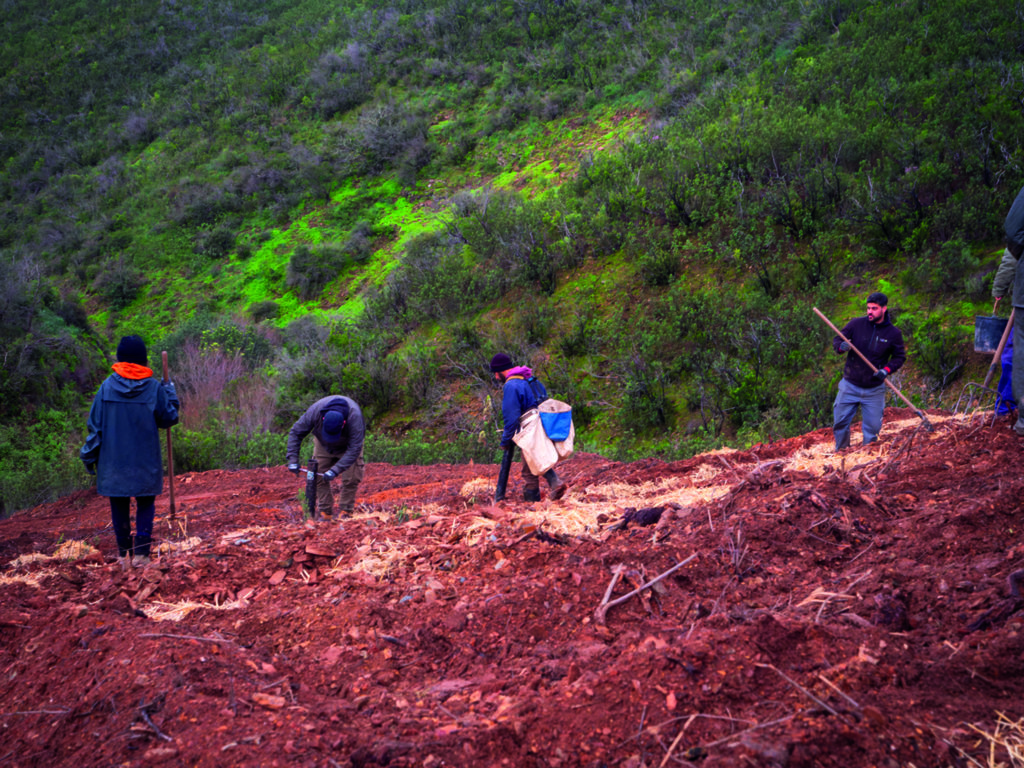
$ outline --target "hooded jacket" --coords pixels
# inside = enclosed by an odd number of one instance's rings
[[[1024,308],[1024,258],[1018,259],[1007,247],[1004,252],[993,281],[992,294],[994,298],[1003,298],[1012,293],[1012,303],[1015,308]]]
[[[503,390],[502,408],[504,427],[500,445],[503,449],[510,444],[518,429],[522,414],[535,407],[548,396],[545,386],[534,377],[531,368],[520,366],[511,369],[507,372]]]
[[[298,464],[302,440],[310,433],[333,455],[341,455],[338,461],[332,468],[337,476],[353,465],[362,453],[365,436],[365,424],[361,410],[357,403],[350,398],[342,396],[328,396],[317,401],[294,423],[289,432],[286,453],[286,459],[288,464]],[[323,416],[330,411],[340,412],[346,419],[341,432],[340,440],[333,442],[325,439],[323,429]],[[325,473],[329,468],[321,468]]]
[[[80,457],[87,466],[96,464],[97,492],[107,497],[156,496],[163,490],[162,461],[159,432],[178,423],[180,405],[173,384],[158,382],[147,367],[130,363],[118,363],[113,367],[115,372],[102,383],[93,401],[87,422],[88,432],[86,441],[80,452]]]
[[[840,332],[877,368],[887,368],[890,375],[900,369],[906,360],[906,356],[902,332],[890,322],[887,311],[881,323],[873,323],[865,316],[852,319]],[[874,378],[872,369],[851,349],[847,354],[843,375],[846,380],[863,389],[869,389],[883,385],[883,381]],[[833,340],[833,346],[836,352],[840,353],[841,338],[837,335]]]

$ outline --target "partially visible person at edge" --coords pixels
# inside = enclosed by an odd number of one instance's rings
[[[902,332],[889,321],[887,310],[888,300],[884,293],[876,292],[867,297],[866,315],[852,320],[840,331],[849,343],[835,335],[832,348],[838,353],[848,353],[834,406],[834,434],[836,451],[849,447],[852,422],[859,406],[861,410],[863,445],[868,445],[876,440],[881,429],[886,395],[885,379],[902,367],[906,358]],[[865,356],[877,370],[873,371],[851,348],[851,344]]]
[[[1014,346],[1013,342],[1014,332],[1011,328],[1005,345],[1000,357],[1001,375],[996,388],[997,392],[996,416],[1010,416],[1018,407],[1012,391],[1012,361]]]
[[[1016,339],[1013,349],[1011,372],[1012,394],[1018,405],[1018,418],[1012,429],[1019,435],[1024,437],[1024,408],[1020,407],[1024,400],[1024,258],[1020,257],[1024,249],[1024,189],[1020,190],[1004,221],[1004,230],[1006,237],[1006,248],[993,285],[993,295],[997,301],[1012,292],[1012,303],[1015,311],[1014,316],[1013,333]]]
[[[364,476],[364,464],[363,449],[365,437],[365,423],[360,407],[352,398],[341,396],[328,396],[317,401],[295,422],[289,431],[286,460],[289,470],[296,474],[300,472],[299,458],[301,443],[308,434],[313,433],[313,457],[317,462],[319,475],[316,480],[316,511],[325,517],[332,517],[334,501],[330,482],[340,475],[342,484],[339,500],[340,514],[348,516],[354,511],[357,489]]]
[[[504,426],[500,444],[503,450],[514,450],[513,437],[518,430],[521,417],[548,397],[546,389],[542,383],[534,377],[531,368],[524,366],[515,366],[508,354],[498,353],[490,361],[490,369],[496,380],[503,385],[502,409]],[[528,502],[540,501],[540,476],[532,474],[527,461],[523,458],[521,475],[524,481],[524,500]],[[553,468],[542,474],[549,487],[548,495],[551,500],[561,499],[569,487],[558,476]]]
[[[88,473],[97,476],[97,493],[109,497],[119,562],[123,565],[144,566],[150,562],[152,532],[155,509],[155,497],[163,491],[163,472],[159,432],[178,423],[180,404],[172,383],[158,381],[148,366],[146,345],[138,335],[122,337],[117,348],[113,373],[101,385],[93,400],[88,419],[88,436],[79,454]],[[136,531],[133,544],[130,513],[131,496],[136,498]]]

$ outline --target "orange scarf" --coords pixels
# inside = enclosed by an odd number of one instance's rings
[[[153,371],[149,368],[145,366],[133,363],[123,362],[117,362],[112,367],[113,371],[124,378],[132,380],[140,380],[149,378],[153,375]]]

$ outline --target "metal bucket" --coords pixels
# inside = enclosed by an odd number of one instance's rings
[[[993,316],[975,316],[974,351],[984,353],[995,353],[1007,324],[1008,318]]]

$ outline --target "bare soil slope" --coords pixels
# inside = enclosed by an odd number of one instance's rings
[[[931,416],[937,431],[927,434],[910,411],[889,411],[881,443],[834,456],[828,430],[743,451],[706,454],[681,462],[615,463],[594,455],[576,455],[563,469],[573,488],[560,502],[490,504],[496,466],[368,467],[357,514],[342,524],[302,520],[302,483],[282,468],[183,475],[177,478],[178,521],[167,521],[168,497],[159,498],[157,532],[163,552],[152,566],[123,573],[115,563],[106,499],[87,491],[0,521],[0,764],[14,766],[642,766],[904,766],[993,765],[1007,753],[992,742],[1019,738],[1024,706],[1024,615],[1009,576],[1023,567],[1024,445],[1005,428]],[[671,574],[619,604],[611,603],[681,563]]]

